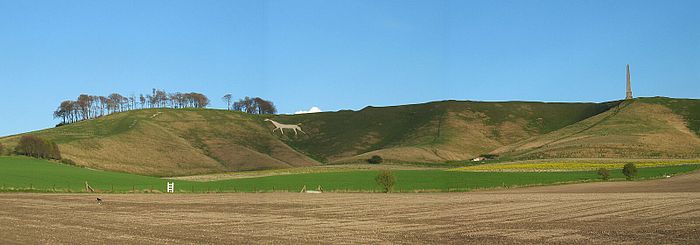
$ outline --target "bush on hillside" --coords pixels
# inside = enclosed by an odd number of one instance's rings
[[[609,178],[610,174],[608,170],[609,169],[603,168],[599,168],[601,169],[598,169],[597,173],[601,178],[602,180],[607,181]]]
[[[385,170],[381,172],[380,172],[378,176],[374,179],[379,185],[383,187],[385,192],[388,193],[392,190],[394,185],[395,185],[396,180],[392,172]]]
[[[4,155],[4,145],[3,147],[2,143],[0,143],[0,155]]]
[[[383,158],[381,156],[376,155],[372,156],[370,159],[366,160],[369,162],[367,163],[374,164],[379,164],[383,162]]]
[[[70,124],[66,122],[61,122],[55,125],[56,128]]]
[[[632,163],[628,163],[624,165],[623,170],[623,174],[626,176],[627,180],[630,180],[636,176],[638,171],[636,165]]]
[[[494,154],[483,154],[479,156],[482,157],[487,160],[491,160],[495,159],[500,155]]]
[[[65,158],[61,159],[60,162],[64,164],[69,165],[75,166],[76,164],[73,160]]]
[[[56,143],[52,141],[42,139],[36,136],[26,135],[21,137],[18,144],[15,149],[15,152],[20,155],[24,155],[37,158],[52,159],[61,160],[60,152]]]

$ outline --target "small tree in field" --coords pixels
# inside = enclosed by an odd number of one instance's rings
[[[370,159],[366,160],[369,162],[367,163],[374,164],[379,164],[383,162],[383,158],[382,157],[377,155],[373,155]]]
[[[381,172],[380,172],[378,176],[374,179],[379,185],[383,187],[386,193],[390,192],[395,184],[396,181],[394,176],[392,172],[385,170]]]
[[[638,171],[636,165],[632,163],[628,163],[624,165],[623,170],[623,174],[626,176],[627,180],[631,180],[632,179],[636,176]]]
[[[606,181],[608,180],[610,175],[609,171],[605,168],[601,168],[599,169],[598,169],[597,173],[602,179]]]

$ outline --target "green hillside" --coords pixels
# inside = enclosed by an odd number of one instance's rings
[[[652,98],[642,98],[638,100],[647,103],[659,104],[667,107],[672,110],[676,114],[682,116],[685,121],[687,122],[686,126],[700,137],[700,100],[696,99],[680,99],[661,97],[654,97]]]
[[[317,162],[295,151],[275,137],[265,128],[261,118],[243,113],[221,110],[197,109],[146,109],[120,113],[64,126],[30,133],[57,142],[64,158],[70,159],[82,166],[99,169],[162,176],[195,174],[230,171],[265,169],[317,165]],[[0,142],[11,147],[17,142],[19,135],[0,139]]]
[[[297,137],[289,136],[281,138],[289,145],[322,162],[350,162],[368,158],[372,154],[378,154],[390,159],[412,162],[439,162],[469,159],[509,144],[559,129],[605,111],[617,103],[596,104],[592,103],[561,103],[444,101],[422,104],[387,107],[368,107],[359,111],[346,111],[286,116],[279,116],[274,119],[288,123],[301,123],[309,134]]]
[[[447,101],[388,107],[368,107],[359,111],[344,111],[297,115],[253,115],[232,111],[205,109],[149,109],[124,112],[64,126],[29,133],[57,142],[64,157],[75,161],[78,165],[98,169],[161,176],[171,176],[247,170],[273,169],[330,164],[361,162],[373,155],[379,155],[390,162],[406,162],[439,164],[451,161],[464,161],[486,153],[498,154],[502,159],[587,158],[700,158],[700,100],[662,98],[657,97],[602,103],[483,102],[461,101]],[[289,124],[300,124],[307,134],[294,135],[291,130],[284,135],[272,131],[273,127],[266,118]],[[21,135],[0,138],[0,142],[12,149]]]
[[[697,110],[699,100],[680,100],[664,98],[643,98],[630,101],[626,101],[613,109],[553,132],[539,136],[533,137],[517,143],[497,149],[493,153],[505,155],[518,159],[569,158],[697,158],[700,154],[700,140],[697,129],[692,130],[700,114]]]

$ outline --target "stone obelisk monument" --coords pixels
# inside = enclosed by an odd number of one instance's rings
[[[633,99],[631,86],[630,73],[630,67],[628,63],[627,65],[627,74],[626,79],[627,77],[626,97],[625,100],[629,100]]]

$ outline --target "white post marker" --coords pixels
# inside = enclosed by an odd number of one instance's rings
[[[170,193],[174,193],[174,182],[167,182],[167,192]]]

